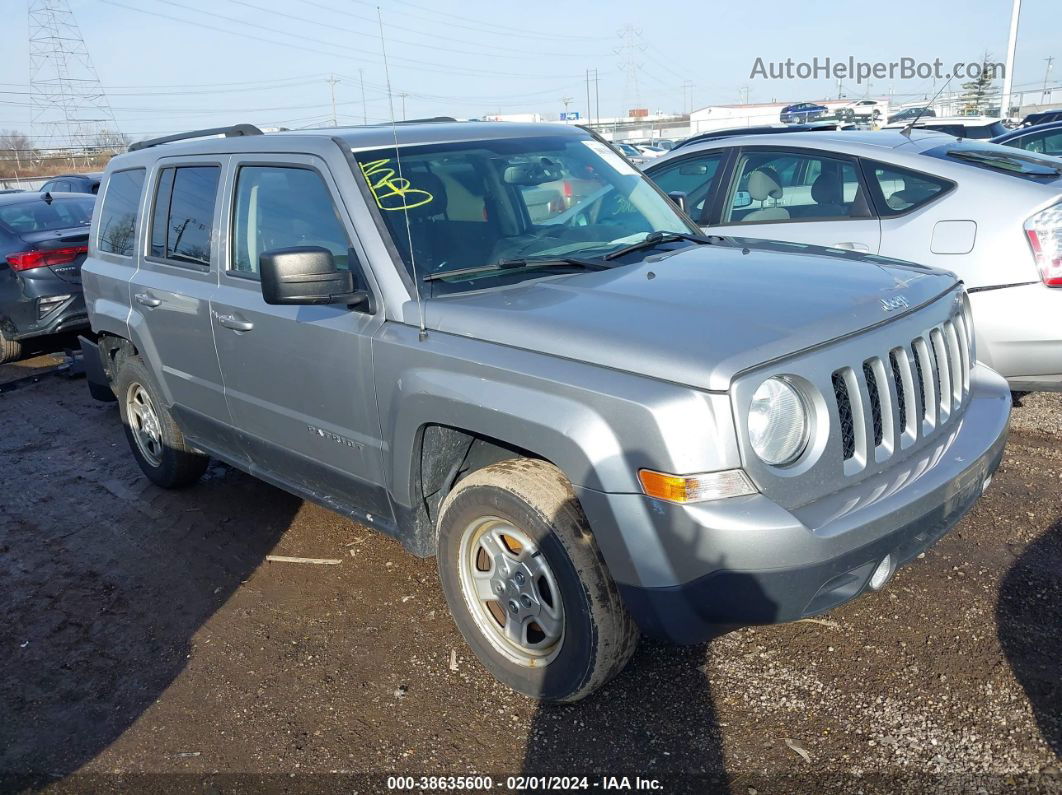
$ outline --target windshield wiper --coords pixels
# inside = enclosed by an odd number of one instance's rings
[[[688,241],[700,244],[711,244],[715,241],[705,236],[686,233],[664,232],[650,232],[643,240],[615,250],[603,256],[603,260],[612,260],[633,252],[654,247],[660,244],[679,241]]]
[[[612,267],[601,260],[568,256],[536,259],[537,258],[518,258],[501,260],[493,264],[437,272],[424,276],[422,281],[429,281],[474,275],[495,271],[500,271],[526,268],[574,266],[590,270],[602,270]]]

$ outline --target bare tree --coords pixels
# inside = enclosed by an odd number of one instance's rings
[[[124,152],[130,144],[130,140],[128,136],[116,130],[101,129],[97,135],[92,146],[101,153],[115,153]]]
[[[36,153],[32,140],[24,134],[15,130],[0,130],[0,176],[4,177],[17,176],[29,165]]]

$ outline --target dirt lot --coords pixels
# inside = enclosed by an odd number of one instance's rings
[[[147,484],[127,450],[114,405],[93,403],[83,381],[48,376],[0,394],[0,776],[0,789],[48,785],[61,789],[167,786],[205,792],[245,788],[382,790],[388,774],[581,774],[632,775],[658,779],[666,792],[705,791],[714,781],[742,794],[818,789],[831,782],[848,791],[910,788],[1062,791],[1062,398],[1030,397],[1016,415],[1005,461],[987,496],[961,525],[921,559],[899,573],[889,588],[812,621],[733,631],[702,647],[677,648],[644,642],[626,673],[596,696],[575,706],[543,709],[494,683],[465,649],[441,598],[432,561],[412,559],[398,544],[220,464],[190,491],[166,493]],[[267,554],[341,559],[332,566],[266,562]],[[25,376],[37,362],[0,368],[0,382]]]

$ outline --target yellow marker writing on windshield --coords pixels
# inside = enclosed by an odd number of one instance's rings
[[[384,159],[362,164],[361,167],[378,206],[383,211],[400,211],[422,206],[433,201],[435,197],[429,192],[411,187],[409,180],[399,177],[394,169],[388,167],[389,159]]]

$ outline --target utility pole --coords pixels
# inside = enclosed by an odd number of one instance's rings
[[[573,100],[573,97],[562,97],[560,100],[564,107],[565,118],[567,117],[567,113],[568,107]]]
[[[1053,65],[1054,56],[1049,56],[1045,59],[1047,63],[1044,80],[1041,99],[1041,104],[1046,104],[1050,97],[1050,93],[1048,87],[1049,78]]]
[[[363,124],[367,126],[367,107],[366,102],[363,69],[359,68],[359,77],[361,89],[361,93],[363,112]]]
[[[586,68],[586,95],[587,103],[586,107],[587,123],[590,123],[591,110],[590,79],[590,69]]]
[[[691,81],[687,80],[682,84],[683,98],[683,114],[685,114],[692,111],[692,89],[694,85]],[[689,100],[687,103],[687,91],[689,91]]]
[[[837,97],[839,100],[843,98],[843,80],[839,78],[837,82]]]
[[[331,96],[331,118],[333,127],[337,127],[336,101],[335,98],[335,85],[340,82],[333,73],[327,81],[329,83]]]
[[[1006,118],[1010,116],[1010,104],[1017,36],[1021,3],[1021,0],[1013,0],[1006,64],[1006,71],[1003,82],[1000,112],[1001,117]]]
[[[406,119],[406,106],[405,101],[408,93],[401,91],[399,95],[402,101],[402,118],[404,122]]]
[[[594,70],[595,102],[596,103],[595,116],[598,124],[600,124],[600,100],[598,76],[598,70],[595,66]]]

